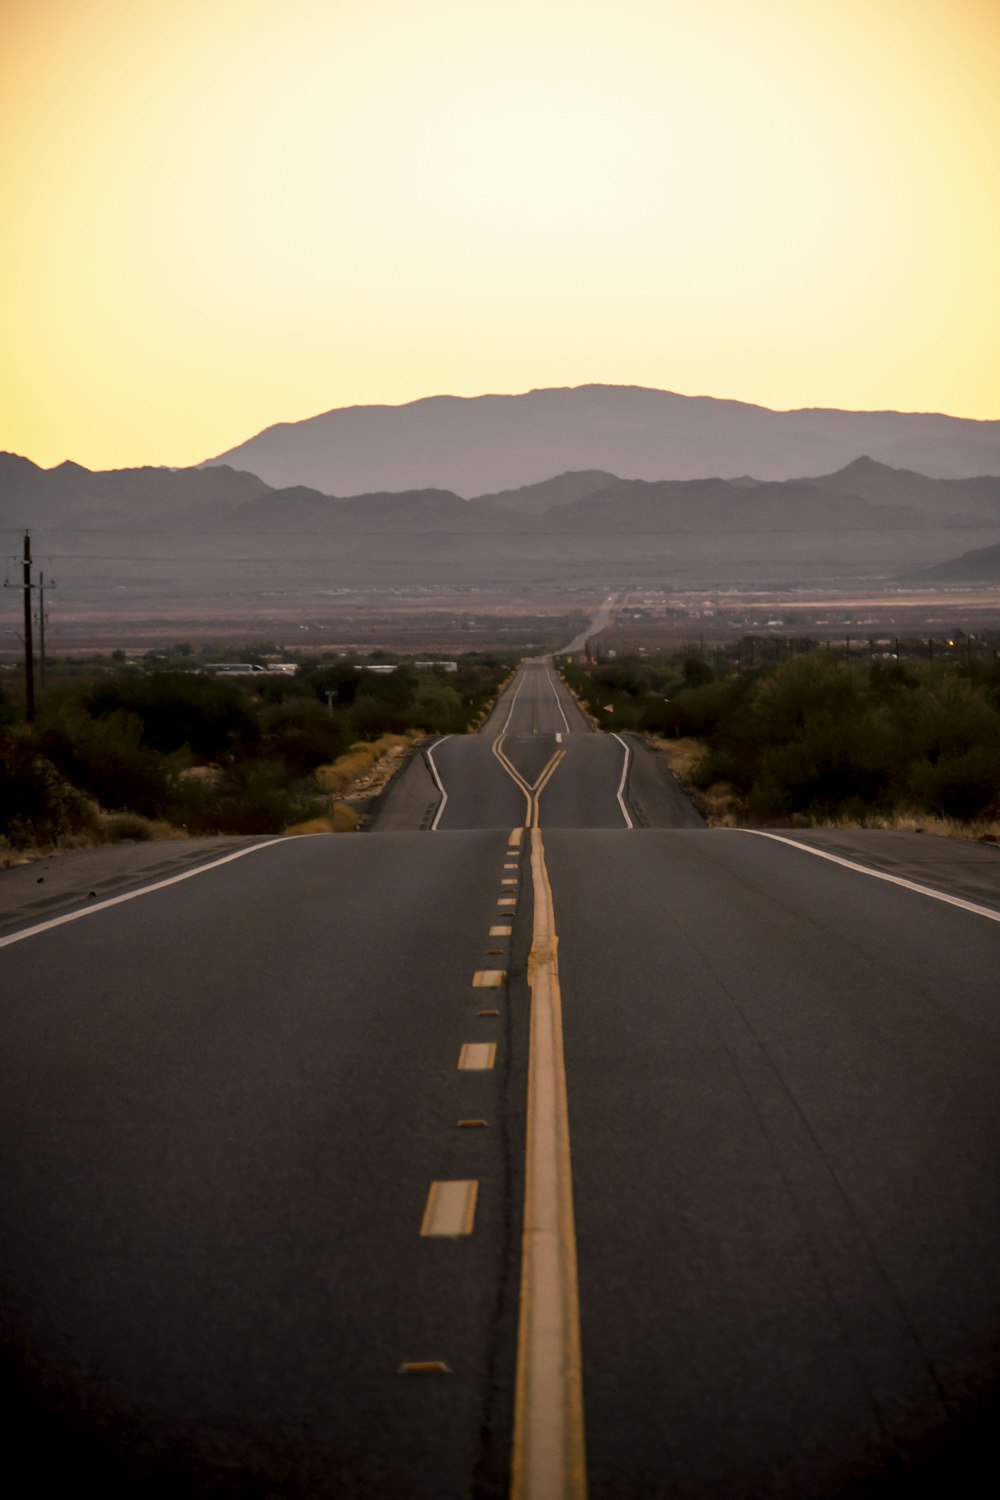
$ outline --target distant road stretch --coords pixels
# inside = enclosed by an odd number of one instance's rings
[[[392,1500],[668,1496],[715,1500],[911,1494],[929,1481],[954,1494],[992,1491],[1000,1332],[1000,853],[986,846],[865,832],[762,835],[707,827],[639,737],[597,734],[546,660],[518,670],[479,734],[431,741],[382,797],[369,834],[102,851],[0,874],[2,1313],[9,1467],[32,1472],[32,1491],[88,1484],[106,1496],[375,1497]]]

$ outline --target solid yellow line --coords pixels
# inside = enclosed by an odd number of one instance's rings
[[[510,846],[519,848],[522,842],[523,831],[523,827],[515,827],[510,833],[508,842]]]
[[[578,1286],[569,1130],[555,918],[540,829],[532,830],[531,858],[534,889],[533,942],[528,962],[531,1003],[525,1194],[511,1495],[512,1500],[581,1500],[587,1495]]]
[[[530,825],[532,806],[532,797],[530,788],[504,753],[502,747],[503,737],[502,733],[492,744],[491,751],[503,768],[511,777],[522,791],[526,800],[525,826]]]
[[[534,797],[532,819],[532,827],[538,827],[540,814],[540,798],[543,791],[566,755],[566,751],[560,750],[553,755],[542,774],[533,787]]]
[[[532,785],[531,789],[537,796],[545,787],[566,754],[565,750],[557,750],[550,758],[540,775]]]

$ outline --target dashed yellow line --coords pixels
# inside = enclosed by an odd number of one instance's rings
[[[459,1070],[468,1071],[486,1071],[494,1068],[496,1055],[496,1043],[464,1043],[461,1049],[457,1066]]]
[[[479,1183],[475,1180],[433,1181],[428,1194],[420,1230],[421,1237],[458,1237],[471,1234],[473,1230]]]
[[[501,987],[506,979],[506,971],[501,969],[476,970],[473,975],[472,984],[474,988],[490,988]]]

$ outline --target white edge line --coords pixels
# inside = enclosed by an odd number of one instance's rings
[[[426,754],[433,778],[441,795],[441,801],[430,827],[430,831],[438,831],[438,825],[448,800],[448,796],[440,777],[435,763],[433,759],[432,751],[451,736],[447,735],[439,738],[427,749]]]
[[[83,908],[45,921],[0,938],[0,948],[13,944],[31,936],[89,916],[95,913],[171,886],[263,849],[302,836],[290,835],[277,838],[239,850],[214,861],[196,867],[152,884],[106,899]]]
[[[774,833],[756,829],[734,829],[726,831],[752,834],[768,838],[853,870],[984,917],[1000,923],[1000,911],[982,906],[957,896],[860,864],[838,855],[827,852]]]
[[[621,777],[617,793],[617,799],[628,829],[634,829],[634,825],[626,807],[623,795],[631,756],[631,748],[618,734],[613,732],[612,737],[616,739],[623,748],[625,754]]]
[[[566,734],[571,733],[566,715],[558,695],[555,681],[553,677],[551,668],[547,668],[547,674],[550,684],[551,689],[564,724]]]
[[[507,731],[518,699],[525,680],[525,671],[523,667],[521,669],[521,679],[514,694],[507,717],[499,737],[502,737]]]

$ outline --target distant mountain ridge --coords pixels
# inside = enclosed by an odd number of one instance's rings
[[[443,526],[472,533],[580,529],[713,531],[719,528],[813,530],[1000,524],[1000,475],[947,480],[891,468],[865,456],[828,475],[774,481],[755,479],[636,480],[601,470],[569,471],[532,485],[465,499],[451,490],[433,487],[337,496],[302,485],[274,488],[254,474],[221,465],[178,470],[144,468],[93,472],[71,462],[46,471],[19,455],[0,453],[0,503],[5,523],[50,529],[122,526],[198,533],[206,529],[363,531],[403,525],[417,533]]]
[[[61,585],[75,571],[93,597],[157,576],[166,591],[173,579],[188,595],[246,587],[249,577],[284,590],[432,586],[632,586],[688,583],[701,587],[804,577],[844,580],[900,574],[1000,539],[1000,476],[945,480],[899,471],[865,458],[823,476],[776,481],[749,479],[626,480],[607,470],[567,471],[532,486],[466,499],[444,488],[424,488],[336,497],[302,485],[275,490],[257,476],[220,465],[188,470],[142,469],[93,473],[72,463],[47,471],[16,455],[0,454],[0,524],[13,554],[22,528],[32,529],[37,557],[58,559]]]
[[[808,409],[784,412],[740,402],[629,386],[589,385],[467,398],[435,396],[398,406],[359,406],[336,409],[302,421],[276,424],[201,466],[228,465],[251,472],[278,488],[301,485],[336,495],[433,487],[465,496],[507,493],[548,480],[548,476],[592,470],[652,481],[748,476],[771,481],[835,472],[865,453],[886,466],[913,470],[932,479],[1000,475],[1000,421],[978,421],[939,414]]]

